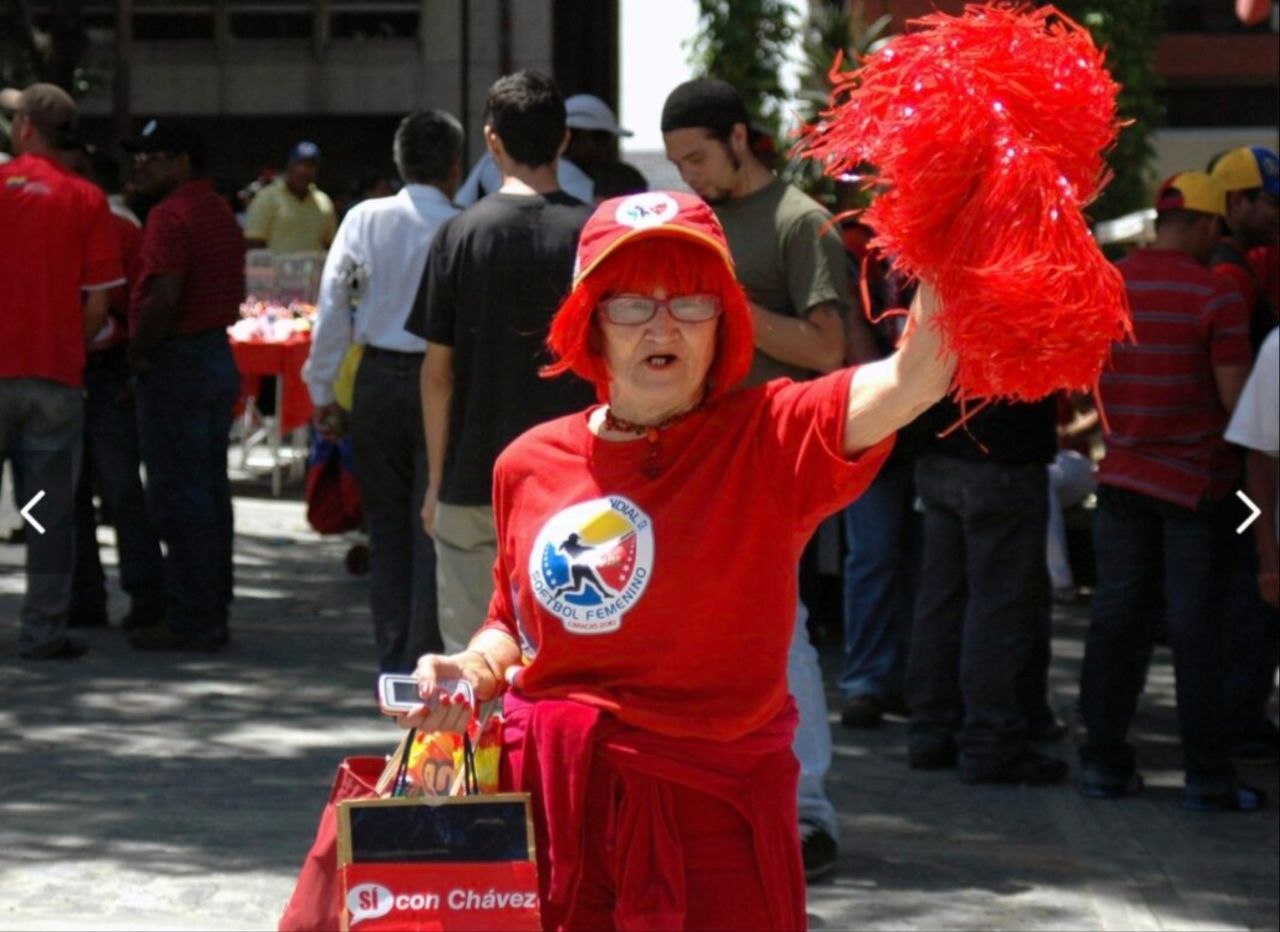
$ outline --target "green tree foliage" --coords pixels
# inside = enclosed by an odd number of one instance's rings
[[[782,124],[783,107],[787,97],[780,79],[780,64],[794,35],[790,18],[796,15],[795,9],[785,0],[698,0],[700,28],[691,45],[691,63],[700,75],[721,78],[738,89],[753,120],[776,138]]]
[[[886,14],[868,23],[863,0],[855,0],[846,7],[842,0],[822,0],[811,4],[801,35],[802,66],[796,104],[797,115],[807,124],[814,123],[828,104],[831,90],[830,72],[839,55],[843,57],[842,70],[858,68],[861,60],[888,41],[892,17]],[[791,158],[783,172],[785,178],[834,210],[866,206],[869,201],[868,193],[854,184],[838,184],[823,173],[821,165],[801,154]]]
[[[1122,130],[1118,143],[1107,158],[1114,177],[1107,188],[1088,210],[1093,221],[1111,219],[1150,206],[1154,152],[1152,133],[1163,120],[1163,108],[1157,97],[1158,81],[1154,65],[1154,56],[1164,14],[1165,0],[1058,0],[1055,5],[1064,13],[1088,28],[1095,42],[1105,50],[1107,66],[1115,80],[1121,85],[1118,106],[1121,117],[1133,122]]]
[[[37,80],[57,84],[77,96],[90,89],[91,82],[81,66],[90,45],[84,17],[82,0],[50,0],[46,25],[37,27],[31,0],[6,0],[0,7],[0,75],[8,86],[22,87]]]

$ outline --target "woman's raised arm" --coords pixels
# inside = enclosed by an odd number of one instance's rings
[[[954,357],[945,350],[941,337],[932,323],[941,303],[936,292],[927,283],[921,282],[910,310],[910,316],[903,340],[898,350],[885,359],[858,367],[852,373],[843,447],[845,454],[851,455],[874,445],[913,420],[945,395],[950,385],[956,364]]]

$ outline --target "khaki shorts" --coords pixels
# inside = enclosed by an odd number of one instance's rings
[[[491,507],[454,505],[437,503],[433,528],[435,548],[439,626],[446,652],[462,651],[486,619],[493,590],[493,569],[496,558],[496,534]]]

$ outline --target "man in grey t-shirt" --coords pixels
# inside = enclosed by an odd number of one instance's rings
[[[848,261],[828,212],[801,192],[778,178],[751,153],[747,111],[736,90],[724,81],[700,78],[678,86],[667,98],[661,119],[667,156],[679,169],[682,179],[713,208],[726,233],[737,274],[750,300],[757,350],[747,385],[782,377],[802,378],[813,372],[831,372],[846,363],[845,321],[849,304]],[[835,869],[837,821],[822,784],[831,761],[831,743],[821,671],[806,629],[807,610],[798,602],[795,631],[788,661],[788,682],[801,714],[794,747],[800,765],[799,818],[806,876],[813,880]]]

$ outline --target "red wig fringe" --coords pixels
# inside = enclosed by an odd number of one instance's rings
[[[717,347],[707,378],[707,399],[714,399],[726,393],[748,375],[754,352],[754,335],[746,296],[726,261],[712,249],[683,238],[650,235],[619,247],[575,286],[552,320],[547,343],[557,360],[541,370],[545,378],[571,371],[594,384],[599,400],[608,401],[609,373],[602,351],[603,336],[594,317],[600,299],[621,293],[648,294],[661,287],[670,295],[714,294],[719,296],[723,311],[717,323]]]
[[[876,169],[864,183],[881,191],[862,219],[878,233],[871,243],[907,275],[933,283],[945,301],[936,323],[959,364],[953,390],[960,399],[1036,400],[1060,388],[1086,389],[1094,385],[1114,343],[1132,333],[1122,278],[1093,241],[1082,213],[1110,179],[1102,156],[1117,139],[1116,86],[1088,33],[1052,7],[970,6],[961,17],[934,14],[908,23],[909,30],[849,72],[833,69],[831,107],[799,145],[835,176]]]

